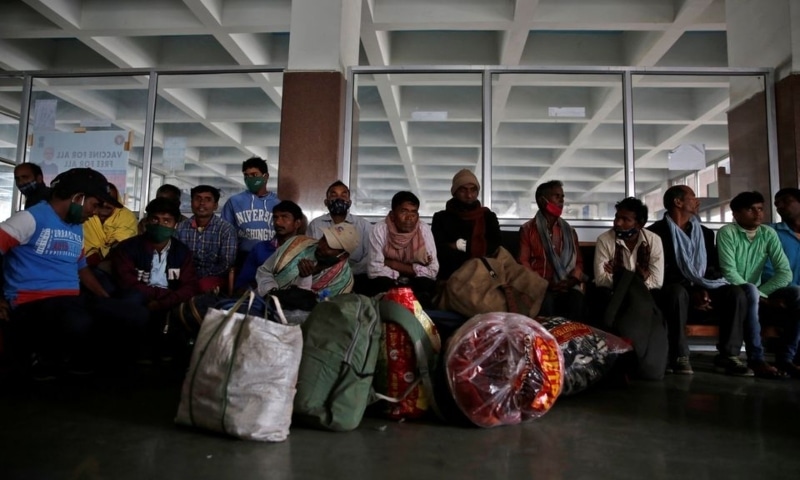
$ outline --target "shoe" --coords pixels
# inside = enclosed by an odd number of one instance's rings
[[[778,362],[777,365],[778,369],[786,373],[790,377],[796,379],[800,379],[800,365],[790,362]]]
[[[58,371],[53,365],[42,362],[39,358],[35,358],[30,368],[31,377],[33,380],[42,382],[54,380],[58,378]]]
[[[748,361],[748,365],[752,370],[755,376],[759,378],[772,379],[784,379],[788,377],[786,373],[779,370],[765,361],[765,360]]]
[[[689,360],[689,356],[681,356],[676,359],[671,363],[669,368],[667,369],[669,373],[672,373],[682,375],[693,375],[693,370]]]
[[[723,373],[727,375],[745,377],[750,377],[754,376],[754,372],[737,356],[729,356],[717,355],[714,359],[715,370],[719,373]]]

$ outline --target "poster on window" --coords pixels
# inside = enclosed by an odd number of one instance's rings
[[[59,132],[50,132],[34,133],[30,154],[29,161],[41,166],[45,181],[48,185],[56,175],[72,168],[92,168],[104,174],[111,183],[115,184],[120,191],[125,191],[127,166],[129,153],[127,147],[128,133],[123,131],[98,131],[81,133]]]

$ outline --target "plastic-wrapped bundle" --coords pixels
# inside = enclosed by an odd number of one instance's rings
[[[449,386],[457,405],[472,422],[481,427],[515,424],[541,416],[550,409],[561,392],[563,375],[563,358],[555,338],[537,322],[528,317],[513,313],[498,312],[476,315],[456,331],[448,344],[445,361]]]
[[[562,317],[537,317],[537,319],[557,340],[564,358],[564,374],[563,395],[569,395],[581,392],[602,379],[612,368],[618,356],[632,350],[632,346],[617,336]]]

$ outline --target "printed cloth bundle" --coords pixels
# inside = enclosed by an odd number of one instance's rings
[[[476,315],[456,331],[448,343],[445,362],[449,387],[459,408],[475,424],[482,427],[515,424],[542,416],[552,407],[561,392],[564,368],[564,361],[557,340],[536,321],[523,315],[503,312]]]
[[[602,379],[613,367],[618,357],[624,353],[632,351],[632,346],[619,337],[578,322],[571,321],[562,317],[536,317],[538,321],[555,337],[560,347],[564,360],[565,367],[564,376],[563,395],[572,395],[585,390]]]

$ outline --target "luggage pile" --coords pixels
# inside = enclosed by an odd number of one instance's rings
[[[480,428],[514,424],[541,417],[551,408],[565,387],[564,378],[572,378],[564,366],[564,355],[557,339],[534,319],[519,314],[503,312],[479,314],[454,329],[452,317],[447,320],[446,332],[451,333],[445,348],[435,325],[408,288],[398,288],[379,298],[353,294],[340,295],[317,304],[300,326],[287,322],[279,298],[268,298],[267,308],[253,310],[255,295],[250,292],[231,305],[208,309],[197,336],[188,373],[184,382],[176,422],[243,438],[266,441],[285,441],[292,423],[336,431],[348,431],[357,428],[368,408],[389,419],[414,419],[433,414],[443,419],[465,418]],[[563,322],[551,321],[553,325],[563,327]]]

